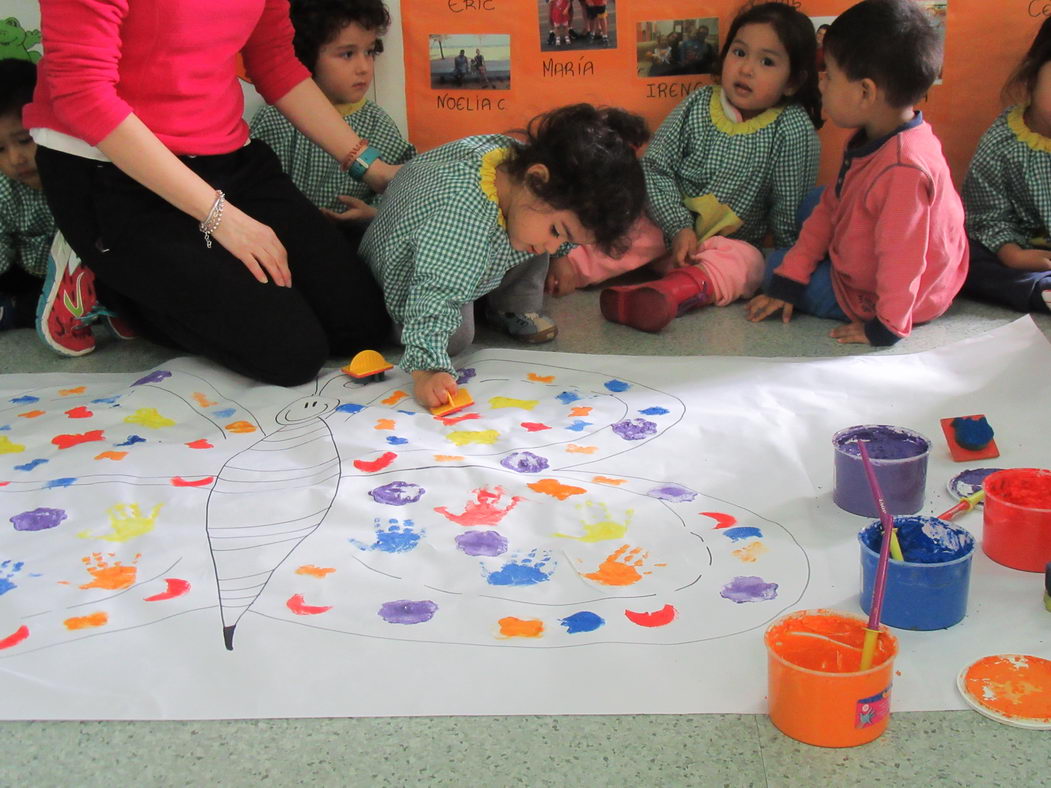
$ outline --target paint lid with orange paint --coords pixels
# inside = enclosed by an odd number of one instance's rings
[[[1051,729],[1051,660],[1029,655],[1001,654],[982,658],[964,668],[958,675],[957,686],[966,702],[979,713],[1005,724],[1030,729]]]

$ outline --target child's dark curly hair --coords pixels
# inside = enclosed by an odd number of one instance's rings
[[[27,60],[10,58],[0,60],[0,115],[17,114],[20,118],[23,106],[31,101],[36,82],[37,72],[35,64]]]
[[[649,133],[644,119],[625,110],[582,103],[561,107],[533,118],[523,132],[526,141],[514,148],[503,166],[515,181],[526,184],[536,197],[556,209],[572,211],[594,238],[594,242],[602,251],[615,257],[624,253],[628,247],[627,232],[645,208],[645,188],[643,172],[637,156],[637,149],[649,139]],[[545,180],[527,172],[535,163],[547,167],[549,177]]]
[[[1002,96],[1006,103],[1018,102],[1028,104],[1031,100],[1037,84],[1038,75],[1042,66],[1051,59],[1051,17],[1048,17],[1041,25],[1028,50],[1018,65],[1012,72],[1005,84]]]
[[[290,0],[290,16],[294,29],[293,45],[296,57],[314,74],[320,48],[335,38],[344,27],[353,22],[367,30],[376,32],[377,36],[384,36],[391,22],[388,10],[381,0]],[[376,42],[376,53],[382,52],[382,40]]]
[[[789,83],[794,89],[793,93],[784,103],[798,102],[817,129],[823,126],[821,115],[821,99],[818,83],[816,56],[817,51],[816,34],[809,18],[794,8],[782,2],[766,2],[747,6],[740,11],[731,24],[720,54],[719,71],[740,29],[749,24],[767,24],[774,30],[789,56],[790,74]]]

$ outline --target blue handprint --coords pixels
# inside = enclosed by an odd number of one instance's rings
[[[361,550],[378,551],[389,553],[399,553],[411,551],[418,545],[425,531],[417,531],[412,520],[401,521],[392,518],[387,521],[388,525],[384,527],[382,518],[374,518],[375,540],[370,546],[353,539],[347,540]]]

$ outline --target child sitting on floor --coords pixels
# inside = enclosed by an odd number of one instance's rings
[[[395,123],[384,110],[365,97],[374,77],[375,59],[383,51],[382,38],[390,23],[389,13],[381,0],[292,0],[290,16],[295,30],[293,42],[296,56],[311,72],[313,79],[355,132],[380,154],[380,158],[393,165],[403,164],[415,154],[415,148],[403,138]],[[327,216],[340,226],[356,246],[368,220],[374,216],[378,195],[363,181],[356,178],[320,147],[298,131],[276,107],[269,105],[257,111],[250,128],[250,136],[268,143],[297,187]]]
[[[971,254],[969,271],[963,292],[1022,311],[1051,311],[1051,134],[1051,19],[1045,19],[1025,56],[1008,81],[1004,93],[1021,92],[1023,101],[1003,112],[981,138],[967,174],[962,190]]]
[[[547,288],[558,295],[664,257],[655,267],[666,277],[643,285],[612,287],[603,292],[600,301],[604,317],[645,331],[659,331],[678,315],[711,302],[721,305],[753,295],[761,282],[763,265],[758,247],[771,229],[777,245],[788,245],[796,240],[795,212],[816,178],[820,148],[815,128],[820,125],[820,102],[814,63],[816,43],[812,25],[807,17],[784,3],[762,3],[743,12],[732,23],[721,56],[721,85],[697,89],[667,116],[644,155],[649,215],[633,227],[630,251],[617,261],[584,246],[553,262]]]
[[[31,100],[36,80],[36,66],[26,59],[0,59],[0,174],[0,263],[0,330],[34,326],[35,311],[46,273],[48,251],[56,232],[55,224],[43,194],[35,163],[36,145],[22,121],[22,107]]]
[[[643,174],[634,150],[648,138],[644,120],[625,111],[579,104],[557,109],[531,120],[523,143],[504,135],[475,136],[443,145],[411,160],[391,184],[360,248],[383,289],[386,305],[406,348],[400,366],[413,375],[415,397],[425,408],[444,404],[457,390],[451,356],[463,350],[474,338],[473,302],[504,282],[504,290],[513,290],[520,271],[526,298],[541,298],[548,257],[566,243],[589,243],[614,254],[622,249],[625,234],[642,211],[645,197]]]
[[[953,186],[940,143],[914,107],[936,79],[942,62],[942,44],[925,11],[912,0],[864,0],[837,17],[824,39],[826,67],[821,83],[823,104],[828,117],[839,127],[859,129],[848,142],[836,184],[826,189],[802,226],[798,242],[790,250],[774,252],[768,259],[765,292],[747,304],[747,319],[757,322],[781,310],[783,322],[790,320],[794,309],[847,322],[829,333],[841,343],[893,344],[910,333],[914,324],[932,320],[947,311],[967,275],[967,244],[961,200]]]

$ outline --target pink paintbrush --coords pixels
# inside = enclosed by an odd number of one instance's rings
[[[883,533],[876,574],[874,579],[870,612],[862,648],[860,670],[867,670],[872,666],[879,635],[880,618],[885,593],[892,538],[894,534],[893,520],[887,510],[885,502],[871,463],[864,441],[858,441],[859,451],[878,510]]]

